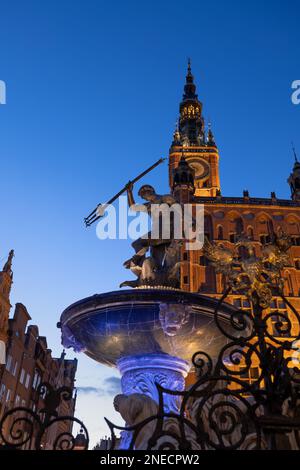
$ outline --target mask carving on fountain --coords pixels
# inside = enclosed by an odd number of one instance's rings
[[[72,348],[75,353],[77,353],[84,352],[86,348],[78,341],[72,333],[70,329],[66,325],[62,325],[61,328],[61,342],[64,346],[66,348]]]
[[[163,330],[166,335],[171,337],[176,336],[178,332],[182,329],[183,325],[187,324],[189,321],[191,309],[189,306],[182,304],[167,304],[161,303],[159,307],[159,319]]]

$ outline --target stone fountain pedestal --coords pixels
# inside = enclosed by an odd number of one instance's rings
[[[122,391],[126,396],[135,393],[140,393],[149,396],[158,402],[158,393],[156,384],[168,389],[176,391],[183,391],[185,388],[185,379],[190,369],[190,363],[182,359],[165,354],[150,354],[146,355],[128,356],[120,359],[117,363],[117,366],[121,374],[121,381]],[[172,412],[177,414],[179,405],[178,397],[169,395],[164,396],[164,411],[168,413]]]

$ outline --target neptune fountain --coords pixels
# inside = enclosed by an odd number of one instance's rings
[[[82,352],[101,364],[118,369],[121,375],[122,392],[124,396],[139,395],[150,397],[154,403],[158,401],[157,385],[176,391],[183,391],[185,387],[185,379],[191,369],[193,355],[201,349],[215,359],[226,340],[215,323],[214,316],[217,300],[205,295],[183,291],[180,287],[180,268],[186,261],[182,261],[183,241],[172,238],[172,229],[170,237],[152,240],[150,236],[136,240],[133,244],[135,252],[132,258],[124,263],[125,267],[135,274],[137,280],[125,281],[122,285],[134,288],[98,294],[79,300],[65,309],[61,316],[62,344],[68,348],[72,348],[77,352]],[[182,157],[174,176],[173,194],[164,196],[157,195],[151,186],[145,185],[139,190],[139,195],[147,201],[144,205],[149,214],[152,203],[164,203],[170,205],[184,201],[191,201],[194,194],[193,171]],[[165,412],[177,413],[180,402],[177,395],[168,395],[164,402]],[[218,314],[219,320],[226,325],[232,309],[230,305],[224,303]],[[132,182],[126,185],[129,203],[132,208],[135,204],[132,192]]]

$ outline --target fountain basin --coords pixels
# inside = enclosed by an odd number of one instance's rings
[[[214,359],[227,340],[218,328],[214,320],[214,311],[218,300],[203,295],[168,289],[156,289],[150,288],[117,291],[96,295],[83,299],[66,308],[62,314],[59,326],[62,330],[62,342],[65,347],[72,347],[77,352],[82,351],[99,363],[113,367],[117,367],[120,360],[125,357],[132,356],[145,356],[154,354],[167,355],[180,358],[190,364],[193,354],[200,350],[206,352]],[[228,323],[229,314],[235,309],[231,305],[223,304],[219,313],[220,322]]]

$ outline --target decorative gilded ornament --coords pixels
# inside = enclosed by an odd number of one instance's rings
[[[256,256],[253,242],[243,234],[239,237],[232,250],[229,249],[220,244],[212,243],[206,238],[204,246],[204,254],[215,268],[217,273],[221,273],[226,276],[227,284],[232,288],[232,292],[243,293],[255,304],[259,304],[263,309],[269,307],[272,297],[272,288],[282,293],[284,285],[284,279],[281,274],[281,270],[285,267],[290,266],[289,257],[287,252],[291,245],[290,237],[280,230],[274,237],[273,243],[263,245],[261,258]]]

